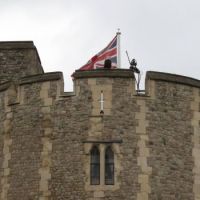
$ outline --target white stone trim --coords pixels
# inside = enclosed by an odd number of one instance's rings
[[[140,185],[140,190],[137,194],[137,200],[147,200],[150,198],[148,197],[151,192],[151,187],[149,183],[149,176],[150,176],[152,172],[152,168],[148,166],[147,160],[149,156],[150,152],[148,146],[147,148],[146,143],[149,139],[149,138],[146,132],[146,127],[148,126],[148,122],[146,119],[146,112],[147,108],[146,107],[146,103],[144,99],[139,99],[141,100],[137,100],[137,105],[141,106],[140,107],[140,112],[137,112],[136,114],[136,118],[138,121],[138,125],[136,128],[136,133],[140,135],[140,138],[137,145],[139,149],[139,155],[137,158],[137,163],[141,170],[141,172],[138,176],[138,182]]]
[[[40,96],[43,101],[44,106],[41,109],[41,113],[43,114],[43,118],[41,122],[42,123],[41,125],[44,131],[44,137],[42,137],[42,142],[43,148],[41,154],[41,166],[39,169],[39,173],[41,177],[39,185],[39,190],[41,193],[39,200],[47,200],[49,199],[51,195],[51,191],[49,189],[49,182],[51,179],[51,173],[50,169],[51,165],[52,142],[49,136],[52,134],[52,128],[47,126],[46,121],[51,121],[51,116],[50,114],[51,110],[50,106],[52,105],[53,99],[49,97],[50,83],[51,82],[44,82],[41,87]],[[45,126],[42,125],[46,124],[45,125]]]

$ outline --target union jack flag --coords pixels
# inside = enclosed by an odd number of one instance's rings
[[[86,64],[79,69],[80,70],[90,70],[99,68],[103,68],[104,66],[104,62],[106,59],[110,59],[112,63],[112,68],[116,68],[117,66],[117,34],[110,43],[102,50],[97,54],[90,59]]]

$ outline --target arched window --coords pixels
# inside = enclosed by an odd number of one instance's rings
[[[100,154],[99,150],[97,146],[94,146],[91,151],[91,155],[90,170],[90,177],[91,185],[99,185],[100,183]]]
[[[114,154],[110,146],[109,145],[106,149],[105,154],[105,184],[108,185],[114,185]]]

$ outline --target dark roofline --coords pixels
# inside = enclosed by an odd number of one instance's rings
[[[147,71],[146,76],[146,80],[150,79],[151,80],[156,80],[160,81],[176,83],[186,85],[200,88],[200,80],[185,76],[175,74],[160,72],[151,71]]]

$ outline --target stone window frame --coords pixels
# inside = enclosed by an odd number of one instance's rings
[[[122,156],[120,152],[120,145],[121,141],[107,142],[103,141],[84,141],[84,159],[85,179],[85,190],[88,191],[99,191],[112,190],[116,190],[120,188],[120,177],[119,179],[121,169],[121,165],[120,163]],[[97,146],[99,148],[100,154],[100,184],[98,185],[91,185],[90,176],[90,153],[93,146]],[[107,146],[110,146],[111,147],[114,154],[114,184],[112,185],[106,185],[105,182],[105,151]]]

